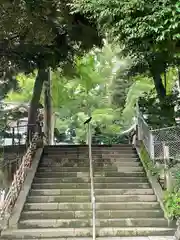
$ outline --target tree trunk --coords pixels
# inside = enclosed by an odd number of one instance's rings
[[[161,79],[161,74],[158,72],[152,70],[151,72],[153,77],[155,87],[158,97],[160,101],[160,102],[164,101],[164,99],[166,96],[166,90],[164,85],[163,84],[162,77]]]
[[[166,69],[164,72],[164,85],[166,92],[167,90],[167,82]]]
[[[28,119],[28,134],[27,138],[28,142],[29,142],[32,136],[32,134],[35,130],[35,126],[37,117],[37,112],[39,105],[41,95],[43,86],[43,83],[45,79],[46,74],[46,70],[44,69],[39,69],[38,72],[34,85],[32,98],[30,104],[29,114]]]
[[[161,77],[161,73],[156,66],[150,69],[150,70],[153,77],[154,83],[158,98],[159,98],[161,110],[162,112],[160,113],[164,115],[161,116],[164,117],[168,120],[165,121],[169,121],[166,123],[172,125],[175,123],[174,112],[174,106],[171,101],[169,97],[167,96],[166,92],[166,88],[163,83],[163,81]]]
[[[51,119],[52,123],[51,124],[52,128],[51,133],[51,144],[54,145],[54,136],[55,122],[55,114],[56,113],[52,112]]]
[[[47,74],[46,81],[44,83],[44,126],[45,124],[44,129],[45,129],[44,131],[46,138],[46,143],[49,145],[53,145],[53,140],[52,135],[53,137],[52,133],[54,130],[52,124],[52,111],[51,94],[51,70],[49,67],[47,70]]]
[[[164,55],[161,53],[153,53],[147,60],[149,67],[150,72],[153,78],[155,87],[158,97],[160,101],[160,102],[164,102],[164,98],[166,97],[166,89],[163,83],[163,81],[161,75],[164,71],[165,73],[166,65],[166,64],[164,60]]]
[[[177,69],[178,75],[178,79],[179,87],[180,89],[180,67],[178,68]]]

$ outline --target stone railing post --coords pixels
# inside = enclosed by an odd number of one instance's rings
[[[151,158],[155,165],[155,160],[154,145],[154,137],[152,132],[150,130],[149,133],[149,153]]]
[[[174,236],[175,240],[180,240],[180,219],[178,219],[176,225],[177,225],[177,229]]]
[[[163,151],[164,163],[165,173],[165,177],[166,187],[167,191],[171,192],[172,190],[172,177],[171,172],[169,166],[169,146],[166,146],[164,142],[163,147]]]

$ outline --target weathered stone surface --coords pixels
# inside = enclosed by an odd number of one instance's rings
[[[2,240],[18,240],[23,239],[30,240],[34,239],[39,240],[88,240],[92,239],[92,216],[91,189],[89,169],[88,150],[87,146],[71,146],[51,147],[47,146],[44,150],[44,156],[41,161],[38,168],[30,191],[25,203],[17,229],[9,229],[2,233]],[[138,158],[136,153],[130,145],[116,146],[110,147],[105,146],[101,147],[97,146],[93,147],[94,173],[94,185],[96,200],[96,226],[97,240],[161,240],[172,239],[176,228],[170,228],[163,216],[163,212],[145,174],[144,169]],[[159,235],[161,237],[154,237]]]
[[[180,220],[178,220],[177,223],[177,229],[174,236],[175,240],[180,240]]]

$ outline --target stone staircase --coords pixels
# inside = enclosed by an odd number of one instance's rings
[[[34,180],[23,210],[17,229],[9,229],[2,232],[1,239],[17,240],[24,239],[60,240],[69,239],[92,239],[92,208],[90,198],[90,184],[89,169],[88,150],[87,146],[75,146],[59,146],[45,147],[43,156],[38,167]],[[168,227],[167,220],[164,219],[163,212],[149,183],[139,159],[135,151],[130,145],[126,145],[104,146],[92,146],[94,174],[94,184],[96,200],[96,225],[97,239],[105,239],[102,237],[108,237],[113,240],[113,237],[138,236],[173,236],[175,231],[175,227]]]

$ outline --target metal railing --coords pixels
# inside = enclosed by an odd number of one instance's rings
[[[6,218],[10,214],[13,207],[16,201],[22,186],[24,182],[27,175],[27,169],[31,167],[33,154],[35,153],[37,145],[36,144],[38,140],[39,136],[39,133],[35,132],[31,143],[27,150],[26,154],[23,156],[22,161],[19,168],[17,170],[14,175],[14,178],[10,188],[6,196],[5,195],[2,191],[3,197],[1,195],[1,201],[0,206],[1,204],[0,213],[0,219],[2,219]]]
[[[174,126],[163,128],[155,129],[151,129],[146,122],[142,113],[140,112],[138,104],[137,105],[137,116],[138,136],[138,140],[142,141],[150,157],[154,164],[155,165],[157,161],[163,165],[164,171],[164,183],[166,184],[165,188],[168,192],[172,191],[174,186],[173,175],[172,167],[174,167],[179,161],[180,163],[180,126]],[[180,235],[180,219],[178,219],[176,225],[178,226],[176,231],[174,237],[178,240]],[[171,165],[171,160],[173,160]]]
[[[7,219],[9,218],[13,207],[18,197],[23,184],[25,180],[27,175],[27,171],[31,166],[33,158],[34,155],[38,146],[39,140],[40,139],[42,138],[41,133],[42,132],[39,132],[39,128],[35,129],[38,130],[34,133],[29,145],[25,154],[22,158],[22,160],[19,167],[15,173],[14,174],[13,180],[11,186],[10,186],[8,191],[6,195],[4,190],[3,189],[0,193],[0,220]]]
[[[91,196],[92,212],[92,219],[93,235],[93,240],[97,239],[96,238],[96,203],[95,199],[94,182],[94,175],[93,168],[92,151],[92,136],[91,123],[90,125],[91,118],[90,118],[84,123],[87,124],[87,139],[89,154],[89,159],[90,173],[91,189]]]
[[[25,145],[27,142],[27,138],[31,139],[30,138],[30,136],[35,132],[40,132],[41,128],[40,123],[38,122],[34,124],[23,124],[17,123],[17,125],[15,126],[8,126],[8,125],[3,128],[5,129],[1,129],[0,133],[1,137],[2,142],[3,140],[3,145],[6,146],[18,146]],[[27,128],[29,128],[30,129],[27,134]],[[30,130],[32,129],[33,131],[31,132]]]
[[[138,132],[138,140],[141,140],[143,142],[146,149],[151,159],[154,160],[154,137],[151,130],[145,120],[142,114],[139,110],[138,108],[137,114],[137,118]]]
[[[145,147],[151,159],[155,161],[163,161],[164,159],[164,155],[165,147],[167,150],[167,146],[169,152],[168,154],[170,159],[175,159],[180,161],[180,126],[174,126],[165,128],[155,129],[151,129],[146,122],[143,115],[137,106],[137,115],[138,135],[138,139],[143,141]]]

